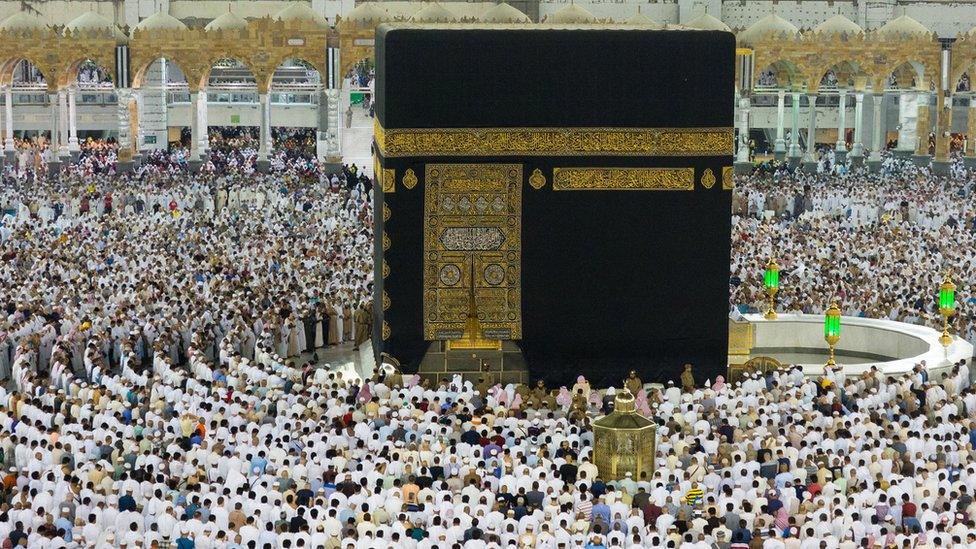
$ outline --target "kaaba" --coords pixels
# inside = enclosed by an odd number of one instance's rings
[[[616,385],[633,368],[646,382],[678,379],[684,363],[691,363],[699,381],[725,372],[727,364],[735,42],[732,33],[691,30],[648,30],[623,26],[550,26],[392,25],[377,28],[374,157],[375,254],[374,349],[378,356],[393,357],[405,372],[416,372],[433,348],[485,349],[501,342],[518,350],[532,378],[567,385],[581,373],[597,384]]]

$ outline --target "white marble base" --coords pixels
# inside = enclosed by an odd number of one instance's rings
[[[895,375],[911,371],[916,364],[924,360],[930,372],[935,374],[961,360],[973,358],[973,345],[956,336],[948,347],[943,347],[939,340],[942,332],[929,327],[887,320],[853,317],[841,317],[841,339],[836,347],[837,361],[847,375],[858,375],[876,365],[883,374]],[[753,348],[756,354],[763,354],[777,358],[776,350],[780,349],[785,357],[803,354],[802,350],[813,350],[826,356],[827,346],[823,336],[823,315],[781,314],[774,320],[765,320],[761,314],[744,315],[753,326]],[[806,375],[815,376],[823,373],[823,362],[801,364]],[[885,358],[856,358],[850,363],[844,363],[844,353],[859,355],[872,355]]]

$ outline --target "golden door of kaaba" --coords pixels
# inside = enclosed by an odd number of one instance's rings
[[[393,355],[403,368],[437,384],[457,376],[476,383],[488,374],[503,384],[542,378],[549,386],[569,385],[582,373],[595,385],[615,385],[633,369],[646,381],[677,379],[684,363],[692,363],[700,381],[726,371],[728,352],[728,294],[730,254],[735,36],[728,32],[642,29],[634,26],[576,28],[544,25],[521,29],[490,25],[408,25],[380,25],[376,33],[374,237],[374,352]],[[600,74],[617,74],[612,99]],[[647,95],[647,89],[669,89],[674,93]]]
[[[425,172],[424,221],[424,338],[430,340],[459,340],[464,334],[469,313],[475,312],[482,331],[478,337],[495,340],[521,339],[522,328],[520,274],[521,264],[522,164],[426,164]]]

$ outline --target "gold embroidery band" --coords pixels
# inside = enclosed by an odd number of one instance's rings
[[[571,168],[555,168],[553,176],[553,191],[613,190],[617,191],[638,190],[694,191],[694,168],[616,168],[575,167]]]
[[[433,156],[588,156],[593,155],[616,156],[726,156],[732,154],[734,137],[732,128],[519,128],[407,129],[384,129],[376,120],[374,136],[378,147],[384,157]]]

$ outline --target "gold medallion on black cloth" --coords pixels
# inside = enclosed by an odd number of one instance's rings
[[[463,335],[472,300],[484,337],[495,339],[521,339],[521,258],[522,168],[521,164],[428,164],[425,168],[424,225],[424,338],[430,340],[458,339]]]

